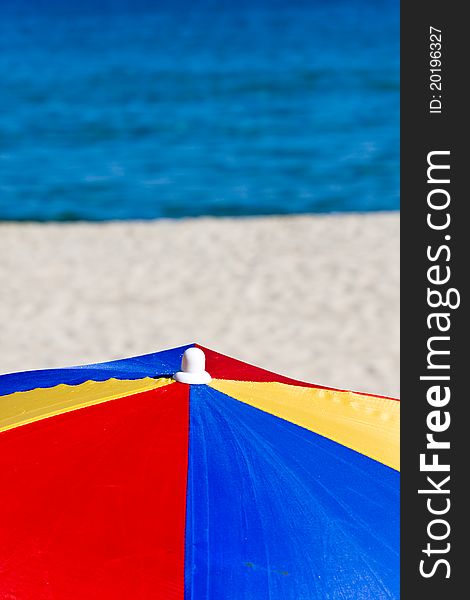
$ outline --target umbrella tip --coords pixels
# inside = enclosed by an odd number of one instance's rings
[[[189,384],[208,384],[212,379],[210,375],[205,369],[205,355],[202,349],[195,347],[190,348],[186,349],[183,355],[181,365],[181,370],[174,374],[173,379],[177,382]]]

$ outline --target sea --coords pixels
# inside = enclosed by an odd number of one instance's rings
[[[399,0],[235,0],[112,1],[98,0],[0,0],[0,220],[55,221],[174,218],[205,215],[226,216],[397,210],[399,205]]]

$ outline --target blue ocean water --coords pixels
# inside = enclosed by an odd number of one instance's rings
[[[0,14],[0,220],[89,220],[221,215],[248,215],[397,209],[399,205],[399,0],[369,0],[212,2],[90,1],[2,1]]]

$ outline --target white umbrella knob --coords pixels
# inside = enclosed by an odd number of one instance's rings
[[[210,375],[205,369],[205,354],[200,348],[192,347],[186,350],[183,355],[181,365],[181,371],[174,374],[173,379],[178,382],[189,384],[208,384],[212,379]]]

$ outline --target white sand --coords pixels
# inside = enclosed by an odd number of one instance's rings
[[[146,353],[194,341],[277,372],[326,385],[398,396],[399,376],[399,216],[395,214],[282,217],[250,219],[215,219],[97,224],[0,224],[0,323],[0,372],[81,364]]]

